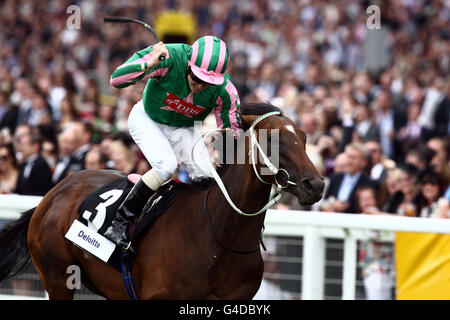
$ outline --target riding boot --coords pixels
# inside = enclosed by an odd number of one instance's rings
[[[134,217],[142,212],[144,207],[154,191],[150,188],[140,179],[133,187],[123,202],[119,207],[117,211],[116,216],[111,225],[106,231],[104,235],[119,246],[123,251],[136,256],[136,250],[132,245],[127,234],[128,228]]]

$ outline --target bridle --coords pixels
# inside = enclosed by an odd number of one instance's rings
[[[262,149],[260,145],[257,140],[256,135],[255,126],[260,122],[268,117],[274,115],[278,115],[282,113],[278,111],[273,111],[275,112],[270,112],[259,117],[255,119],[250,127],[250,142],[251,144],[249,152],[252,158],[252,163],[254,171],[257,177],[262,183],[269,184],[273,184],[262,179],[258,173],[256,166],[254,147],[256,147],[259,153],[262,158],[264,163],[272,173],[274,176],[275,185],[281,190],[286,188],[290,185],[295,185],[297,184],[289,180],[290,177],[288,172],[284,169],[277,169],[270,161]],[[281,185],[277,180],[277,175],[280,171],[285,173],[287,176],[287,181],[285,186]]]
[[[266,211],[271,206],[280,200],[282,189],[286,188],[290,185],[295,185],[297,184],[289,180],[290,177],[288,172],[284,169],[278,169],[272,164],[266,154],[265,154],[257,140],[255,127],[258,123],[267,118],[274,115],[280,115],[281,111],[273,111],[265,114],[255,119],[249,128],[250,132],[250,147],[249,154],[251,157],[254,171],[258,179],[265,184],[275,184],[276,190],[274,194],[270,198],[267,204],[262,207],[259,211],[252,213],[245,213],[237,207],[231,199],[225,186],[222,180],[216,171],[213,165],[210,161],[207,161],[210,171],[226,199],[232,208],[241,215],[246,216],[256,216]],[[265,165],[267,166],[274,176],[274,183],[267,182],[261,178],[257,171],[254,150],[256,148],[262,158]],[[208,176],[209,174],[204,171],[197,164],[194,158],[194,149],[198,142],[203,138],[204,141],[212,134],[223,129],[213,129],[201,135],[194,144],[191,151],[191,157],[194,163],[202,173]],[[276,177],[279,172],[284,172],[287,176],[287,181],[286,185],[282,185],[278,182]]]

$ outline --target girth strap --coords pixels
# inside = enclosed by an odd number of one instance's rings
[[[131,265],[129,268],[124,260],[125,260],[125,253],[122,253],[121,260],[121,265],[122,275],[126,292],[130,300],[139,300],[138,296],[136,292],[131,272]]]

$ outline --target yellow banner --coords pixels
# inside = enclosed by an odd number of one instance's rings
[[[446,300],[450,299],[450,235],[415,233],[396,233],[395,247],[397,286],[397,299],[402,300]]]

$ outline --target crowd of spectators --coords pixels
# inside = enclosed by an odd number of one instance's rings
[[[109,85],[110,73],[133,53],[153,43],[138,25],[106,25],[101,21],[104,15],[123,15],[152,22],[156,13],[171,9],[191,13],[196,17],[198,35],[215,34],[227,42],[232,58],[229,72],[239,91],[241,102],[272,102],[307,133],[307,151],[327,181],[327,190],[323,199],[313,209],[335,212],[379,214],[399,214],[408,216],[449,218],[450,48],[450,7],[448,2],[435,0],[352,1],[296,0],[199,0],[187,1],[165,0],[146,1],[66,0],[35,1],[29,0],[4,0],[0,7],[0,193],[43,195],[70,172],[82,169],[116,169],[128,173],[144,173],[150,167],[127,133],[127,116],[134,104],[140,99],[145,82],[119,90]],[[81,8],[81,24],[79,29],[67,29],[67,8],[74,4]],[[380,29],[370,30],[367,26],[367,8],[374,4],[380,7]],[[288,195],[278,208],[304,209]]]

